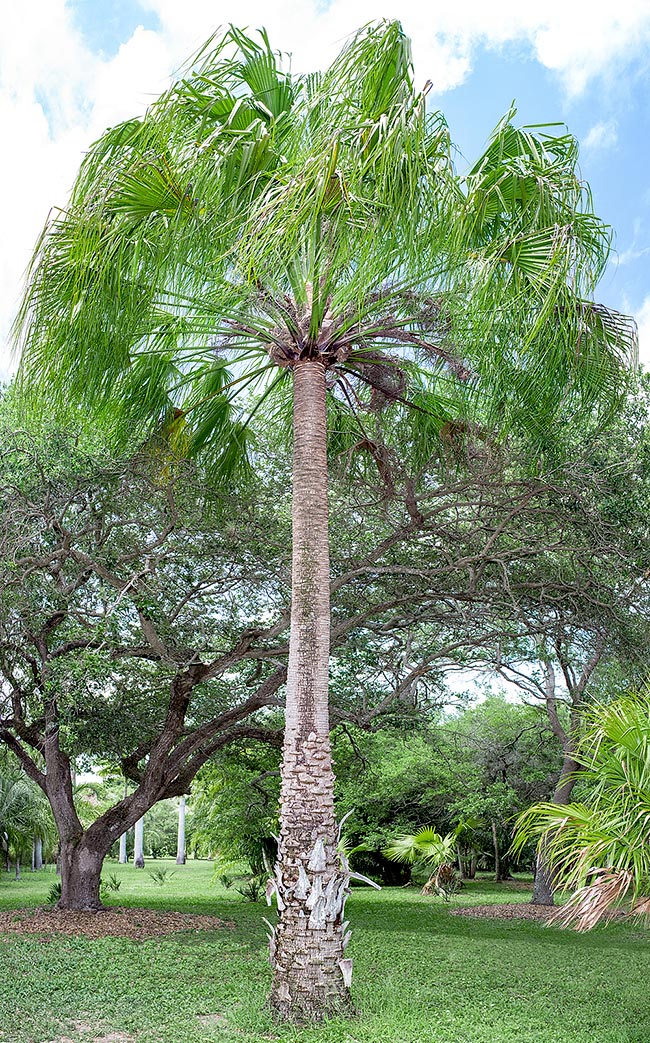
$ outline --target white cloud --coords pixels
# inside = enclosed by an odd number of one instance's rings
[[[650,247],[637,248],[633,245],[632,247],[618,254],[616,260],[619,267],[629,264],[649,254],[650,252]]]
[[[650,6],[646,0],[617,0],[616,5],[593,4],[592,0],[548,0],[542,5],[526,5],[517,0],[498,0],[494,5],[475,0],[450,5],[446,0],[386,0],[380,9],[375,0],[333,0],[327,7],[319,0],[242,0],[234,7],[219,0],[140,0],[141,7],[157,14],[160,24],[159,32],[138,28],[109,61],[90,50],[76,27],[66,0],[25,0],[5,7],[0,45],[0,122],[2,126],[5,161],[0,166],[0,194],[5,202],[0,250],[0,376],[9,363],[2,352],[33,243],[52,205],[64,203],[84,149],[107,126],[140,110],[165,87],[168,75],[219,26],[233,20],[252,29],[265,25],[275,45],[293,53],[293,67],[299,71],[327,64],[353,29],[378,17],[400,18],[413,41],[417,81],[432,80],[437,93],[459,85],[469,74],[477,45],[499,46],[511,40],[528,43],[539,61],[559,76],[569,92],[578,93],[589,79],[644,52],[650,40]],[[102,0],[94,0],[95,14],[102,9]]]
[[[221,0],[141,0],[141,4],[158,15],[164,36],[186,52],[197,46],[218,25],[235,20],[254,29],[264,24],[278,45],[292,52],[301,69],[324,63],[335,51],[340,41],[361,25],[379,18],[399,18],[413,41],[418,77],[433,80],[435,90],[441,91],[460,84],[470,70],[473,50],[480,43],[497,46],[513,40],[528,41],[539,62],[559,75],[569,93],[579,93],[589,80],[618,61],[627,61],[642,53],[650,40],[650,8],[646,0],[618,0],[616,5],[594,4],[592,0],[548,0],[543,4],[523,4],[518,0],[498,0],[490,5],[481,0],[470,0],[452,5],[446,0],[387,0],[379,7],[375,0],[333,0],[327,7],[317,0],[242,0],[235,11]]]
[[[605,149],[613,147],[617,142],[617,124],[613,121],[602,122],[602,121],[593,125],[582,141],[582,147],[586,150],[592,151]]]

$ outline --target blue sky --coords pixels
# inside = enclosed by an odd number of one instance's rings
[[[68,5],[71,12],[73,22],[83,35],[89,47],[94,51],[108,57],[114,56],[139,26],[157,32],[160,28],[160,22],[154,10],[147,10],[146,6],[134,0],[113,0],[109,3],[99,3],[95,0],[75,0]]]
[[[239,0],[236,5],[213,0],[23,0],[3,14],[3,33],[0,39],[0,121],[6,160],[0,167],[0,191],[5,202],[0,250],[0,377],[15,368],[9,357],[9,330],[30,252],[51,206],[63,205],[86,146],[111,123],[143,111],[148,101],[165,88],[171,73],[219,25],[231,21],[254,28],[265,24],[276,47],[292,53],[293,68],[302,71],[329,63],[350,31],[376,17],[400,17],[413,42],[417,80],[433,80],[432,103],[446,114],[461,169],[478,154],[492,128],[514,100],[520,123],[565,122],[581,143],[581,173],[592,186],[596,212],[615,228],[615,254],[597,295],[601,302],[636,315],[641,331],[641,355],[650,367],[650,9],[649,0],[622,0],[601,9],[589,0],[548,0],[538,9],[515,0],[467,0],[455,6],[444,0],[387,0],[381,7],[377,0]]]
[[[609,306],[639,314],[650,294],[650,71],[641,60],[630,63],[623,83],[616,83],[609,71],[591,81],[582,93],[570,96],[557,76],[534,59],[530,48],[517,43],[496,49],[479,48],[475,56],[471,72],[463,84],[436,97],[436,104],[445,112],[455,143],[468,161],[478,153],[489,130],[513,100],[517,107],[517,120],[523,123],[563,122],[580,143],[580,172],[592,188],[595,212],[614,229],[614,250],[608,270],[600,286],[599,297]],[[650,343],[646,347],[650,366]]]

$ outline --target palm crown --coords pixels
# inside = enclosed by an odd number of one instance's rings
[[[331,373],[327,384],[337,400],[367,404],[407,398],[441,423],[472,409],[506,427],[513,419],[539,434],[567,403],[572,410],[619,385],[620,362],[634,344],[630,323],[589,301],[608,254],[609,230],[592,215],[589,193],[576,172],[576,141],[554,129],[516,130],[509,115],[499,124],[484,154],[463,180],[454,175],[448,132],[442,115],[426,110],[426,92],[414,89],[408,43],[397,22],[362,29],[325,73],[296,77],[284,72],[264,33],[256,41],[233,28],[209,41],[181,78],[144,116],[111,129],[89,150],[67,208],[54,213],[37,248],[18,328],[23,340],[22,376],[27,387],[46,384],[49,402],[83,401],[115,417],[116,402],[126,431],[137,421],[181,427],[195,450],[212,448],[224,467],[233,463],[249,417],[232,406],[254,387],[266,394],[283,384],[295,360],[319,357]]]

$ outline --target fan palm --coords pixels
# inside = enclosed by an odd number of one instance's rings
[[[0,832],[7,846],[7,853],[13,850],[16,860],[16,874],[18,877],[21,858],[38,839],[50,841],[54,838],[54,824],[47,800],[39,788],[17,767],[5,763],[0,768]]]
[[[590,789],[584,801],[562,806],[550,803],[539,803],[528,809],[518,819],[514,847],[519,850],[528,840],[537,840],[543,847],[556,882],[564,890],[573,892],[569,900],[554,917],[555,922],[587,931],[617,908],[636,914],[650,914],[650,695],[628,697],[595,709],[587,717],[588,725],[576,758],[581,768],[580,781]]]
[[[88,152],[66,209],[53,214],[38,244],[18,325],[22,345],[21,386],[68,410],[83,405],[100,421],[128,432],[161,432],[185,451],[208,453],[217,473],[229,475],[245,450],[255,420],[275,421],[277,402],[293,401],[293,588],[287,688],[281,831],[276,879],[280,920],[272,938],[273,1003],[279,1014],[299,1019],[347,1006],[351,962],[344,959],[346,878],[337,857],[328,715],[329,598],[326,399],[339,444],[361,445],[380,462],[381,408],[389,403],[420,430],[412,445],[427,457],[434,432],[451,423],[462,434],[474,422],[525,425],[538,439],[560,415],[609,397],[633,338],[625,321],[590,302],[592,289],[608,255],[609,233],[591,213],[588,192],[576,173],[576,144],[570,136],[550,130],[516,130],[508,117],[500,124],[483,156],[462,182],[454,174],[446,125],[412,83],[409,43],[396,21],[361,29],[325,73],[296,77],[284,72],[264,33],[254,39],[233,28],[211,39],[180,80],[139,118],[110,129]]]
[[[458,830],[443,837],[433,827],[424,827],[414,834],[404,834],[397,837],[384,850],[384,855],[389,859],[414,865],[419,864],[431,870],[431,875],[425,884],[422,893],[429,894],[433,891],[446,897],[459,886],[453,863],[455,858]]]

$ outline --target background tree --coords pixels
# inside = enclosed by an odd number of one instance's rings
[[[189,500],[171,480],[161,487],[147,460],[118,465],[75,448],[67,437],[46,447],[19,435],[3,457],[1,558],[4,592],[0,624],[0,667],[2,679],[1,737],[51,802],[60,837],[63,908],[98,908],[101,861],[116,839],[159,800],[186,790],[195,772],[222,743],[267,731],[250,719],[268,697],[246,687],[246,652],[253,638],[228,628],[236,613],[238,592],[247,581],[237,573],[234,532],[229,545],[202,514],[195,482]],[[113,803],[85,824],[73,785],[74,768],[82,757],[88,767],[106,761],[119,762],[123,775],[135,783],[130,794],[115,793]],[[239,662],[245,670],[234,699],[218,677]],[[284,680],[284,668],[270,666],[259,677],[273,697]],[[237,650],[234,661],[227,653],[234,646]]]

